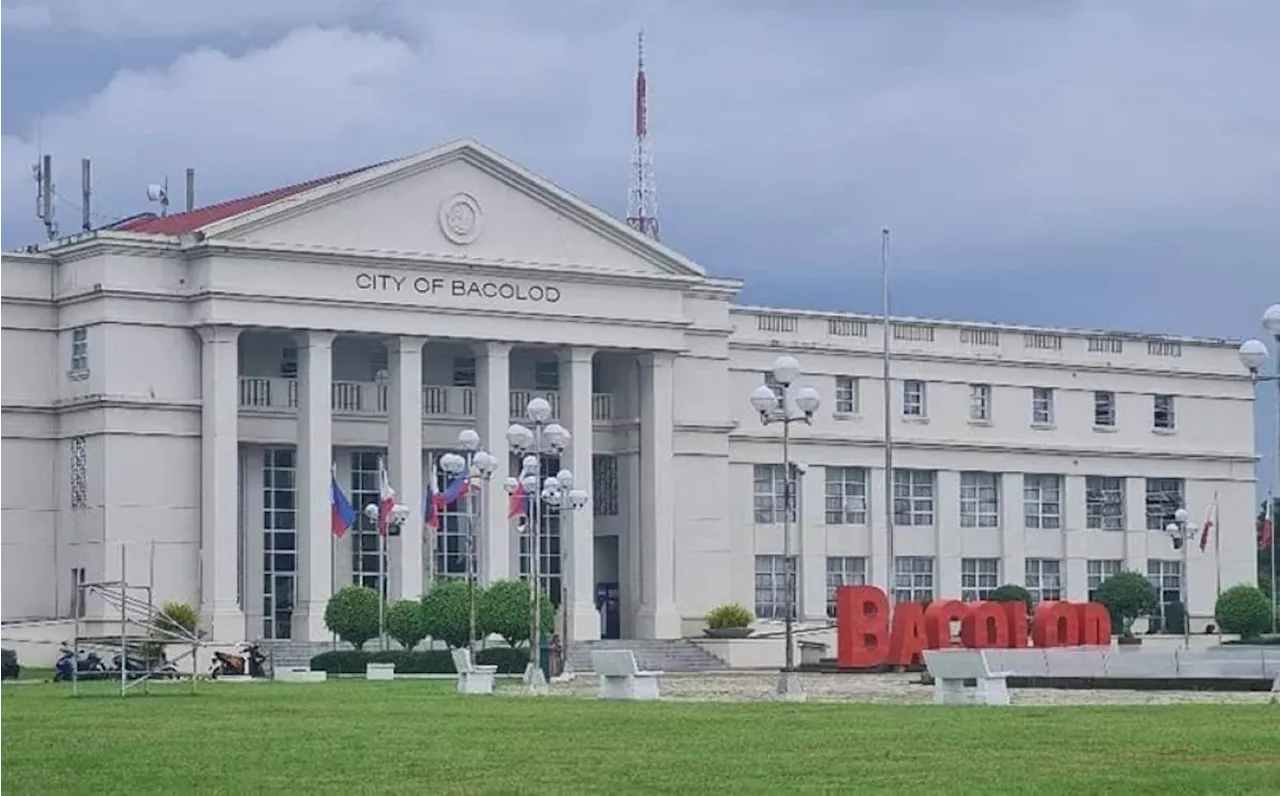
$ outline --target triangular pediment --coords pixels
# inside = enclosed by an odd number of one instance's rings
[[[695,263],[474,141],[462,141],[367,169],[201,229],[205,238],[306,247],[324,250],[442,258],[488,264],[543,265],[642,276],[705,277],[705,272]]]

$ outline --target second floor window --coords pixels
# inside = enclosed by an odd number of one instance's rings
[[[1060,475],[1037,474],[1024,475],[1024,519],[1026,528],[1054,530],[1062,529],[1062,479]]]
[[[900,526],[934,526],[935,487],[936,475],[935,471],[904,469],[894,470],[894,524]]]
[[[1145,502],[1146,526],[1147,530],[1163,531],[1167,525],[1176,521],[1175,513],[1183,504],[1184,483],[1182,479],[1164,478],[1147,478],[1146,483],[1146,495]]]
[[[858,381],[852,376],[836,376],[835,405],[834,410],[836,414],[854,414],[858,412]]]
[[[1101,427],[1114,427],[1116,423],[1116,402],[1115,393],[1108,391],[1095,391],[1094,396],[1094,425]]]
[[[991,420],[991,409],[992,387],[988,384],[971,384],[970,389],[970,420],[980,422],[987,422]]]
[[[1049,388],[1036,388],[1032,389],[1032,425],[1048,426],[1053,424],[1054,414],[1054,401],[1053,390]]]
[[[474,388],[476,384],[476,358],[469,356],[459,356],[454,358],[453,364],[452,387]]]
[[[903,382],[903,415],[909,417],[926,417],[926,387],[924,382],[919,380],[908,380]]]
[[[754,519],[757,524],[782,524],[785,516],[789,516],[789,521],[795,522],[796,517],[794,499],[789,507],[786,505],[784,469],[782,465],[754,465]]]
[[[1153,425],[1155,429],[1173,430],[1176,426],[1176,422],[1174,403],[1174,397],[1170,395],[1154,395],[1153,400]]]
[[[87,328],[81,327],[72,330],[71,342],[70,369],[71,373],[82,373],[88,371],[88,345]]]
[[[867,521],[867,472],[864,468],[850,467],[826,467],[825,506],[826,523],[830,525],[864,525]]]
[[[1089,476],[1086,479],[1086,528],[1093,529],[1119,531],[1124,529],[1125,479],[1121,477]]]
[[[999,477],[996,473],[978,472],[962,472],[961,476],[960,489],[960,527],[973,528],[994,528],[999,526]]]
[[[560,386],[559,361],[553,360],[541,361],[535,363],[534,384],[534,390],[541,392],[555,392],[559,390]]]

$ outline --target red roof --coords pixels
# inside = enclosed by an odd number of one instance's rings
[[[191,233],[206,226],[265,206],[310,189],[325,185],[383,164],[379,163],[340,173],[318,178],[258,194],[238,198],[188,211],[161,216],[149,213],[125,219],[109,228],[119,231],[164,235],[179,235]]]

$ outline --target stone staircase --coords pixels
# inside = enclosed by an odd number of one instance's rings
[[[633,651],[640,669],[672,673],[688,672],[724,671],[730,669],[726,662],[687,639],[656,640],[650,639],[622,639],[576,642],[570,645],[568,664],[574,673],[592,672],[591,651],[597,649],[624,649]]]

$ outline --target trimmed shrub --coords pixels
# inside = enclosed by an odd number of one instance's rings
[[[1004,603],[1013,602],[1022,602],[1026,605],[1028,612],[1033,611],[1033,597],[1025,587],[1015,584],[1004,584],[993,590],[988,597],[988,601]]]
[[[514,648],[528,641],[531,609],[529,585],[517,580],[500,580],[491,584],[481,596],[478,614],[478,619],[481,636],[498,635]],[[555,608],[545,590],[541,597],[541,622],[543,633],[549,632],[554,628]]]
[[[377,637],[379,632],[379,594],[372,589],[364,586],[350,585],[342,588],[331,597],[326,605],[324,616],[325,627],[359,651],[367,641]]]
[[[1240,635],[1244,639],[1256,638],[1272,628],[1272,607],[1266,596],[1258,587],[1248,584],[1240,584],[1229,588],[1219,594],[1215,606],[1215,618],[1224,632]]]
[[[476,588],[475,597],[478,633],[480,608],[484,595],[484,591],[462,579],[448,578],[436,582],[428,593],[422,597],[421,603],[427,634],[433,639],[445,642],[451,649],[467,646],[470,634],[471,589]]]
[[[1113,627],[1119,629],[1119,636],[1132,637],[1132,625],[1137,619],[1148,615],[1157,604],[1157,593],[1155,588],[1144,574],[1133,571],[1125,571],[1117,573],[1103,581],[1096,590],[1096,601],[1106,606],[1111,616]]]
[[[713,629],[732,628],[748,628],[754,620],[753,613],[740,604],[722,604],[714,608],[707,614],[706,619],[708,627]]]
[[[390,651],[334,650],[321,653],[311,658],[310,665],[313,670],[322,670],[334,675],[341,674],[364,675],[367,663],[393,663],[398,674],[442,674],[455,672],[450,652],[444,650]],[[476,655],[476,665],[496,665],[500,674],[519,674],[525,670],[528,658],[524,650],[499,647],[479,650]]]
[[[429,634],[423,602],[419,600],[400,600],[386,606],[384,619],[386,631],[389,637],[397,642],[404,649],[410,651],[425,639]]]

